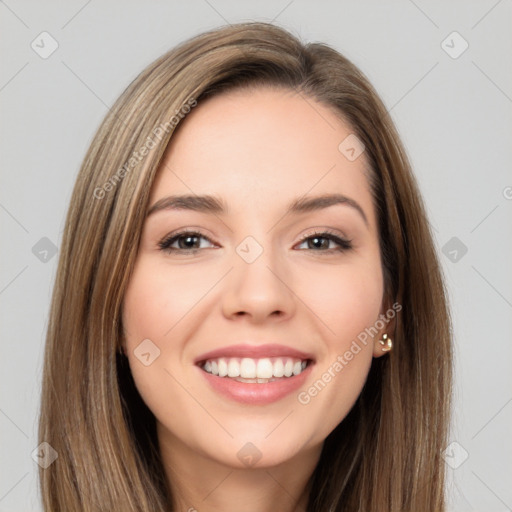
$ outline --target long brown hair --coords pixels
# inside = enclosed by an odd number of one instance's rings
[[[365,146],[365,155],[375,207],[379,218],[379,235],[386,296],[403,307],[396,321],[393,352],[373,361],[365,387],[349,414],[326,439],[320,459],[309,483],[308,512],[349,511],[444,511],[444,464],[442,456],[448,429],[451,398],[452,357],[450,320],[442,277],[423,203],[401,142],[389,114],[368,80],[352,63],[330,47],[317,43],[304,45],[289,32],[267,23],[244,23],[215,29],[185,42],[151,64],[127,88],[104,119],[86,155],[74,189],[68,213],[53,296],[46,343],[39,436],[56,450],[59,458],[39,474],[45,511],[139,511],[172,510],[172,499],[158,449],[154,418],[137,393],[126,359],[118,351],[123,331],[121,317],[123,298],[136,257],[152,184],[169,140],[186,111],[202,99],[233,88],[265,86],[290,88],[329,107],[348,123]]]

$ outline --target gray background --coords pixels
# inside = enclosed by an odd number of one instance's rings
[[[511,231],[512,203],[511,143],[512,117],[511,0],[485,0],[468,2],[412,0],[377,2],[279,0],[249,3],[224,0],[194,0],[187,2],[74,0],[63,3],[7,0],[0,3],[1,66],[0,79],[1,131],[1,170],[0,215],[2,247],[0,269],[1,344],[0,431],[0,511],[41,510],[37,485],[37,466],[30,456],[37,445],[37,423],[44,338],[50,297],[57,261],[50,248],[60,246],[63,223],[76,173],[97,126],[117,97],[140,70],[175,44],[206,29],[243,20],[272,20],[309,41],[325,41],[349,57],[367,74],[389,108],[407,148],[426,201],[446,277],[452,305],[456,351],[456,404],[450,445],[446,455],[449,477],[450,511],[512,511],[512,388],[511,363],[512,302]],[[46,30],[58,44],[57,50],[45,59],[31,48],[32,41],[41,53],[50,49],[51,40],[38,35]],[[458,56],[466,40],[469,48]]]

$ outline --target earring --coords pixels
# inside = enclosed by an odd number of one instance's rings
[[[382,339],[378,341],[382,346],[381,350],[384,352],[389,352],[392,348],[393,344],[391,339],[389,338],[387,334],[383,334]]]

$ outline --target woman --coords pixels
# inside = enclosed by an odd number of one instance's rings
[[[451,392],[451,353],[450,326],[442,278],[422,201],[395,128],[376,92],[357,68],[333,49],[321,44],[304,45],[286,31],[265,23],[245,23],[214,30],[184,43],[145,69],[119,98],[96,134],[79,173],[67,219],[49,323],[45,359],[40,436],[59,456],[40,476],[45,510],[351,511],[444,511],[444,468],[441,453],[446,444]]]

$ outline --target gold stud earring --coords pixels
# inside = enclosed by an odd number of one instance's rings
[[[391,339],[389,338],[387,334],[383,334],[382,339],[378,341],[382,346],[381,350],[384,352],[389,352],[392,348],[393,344]]]

